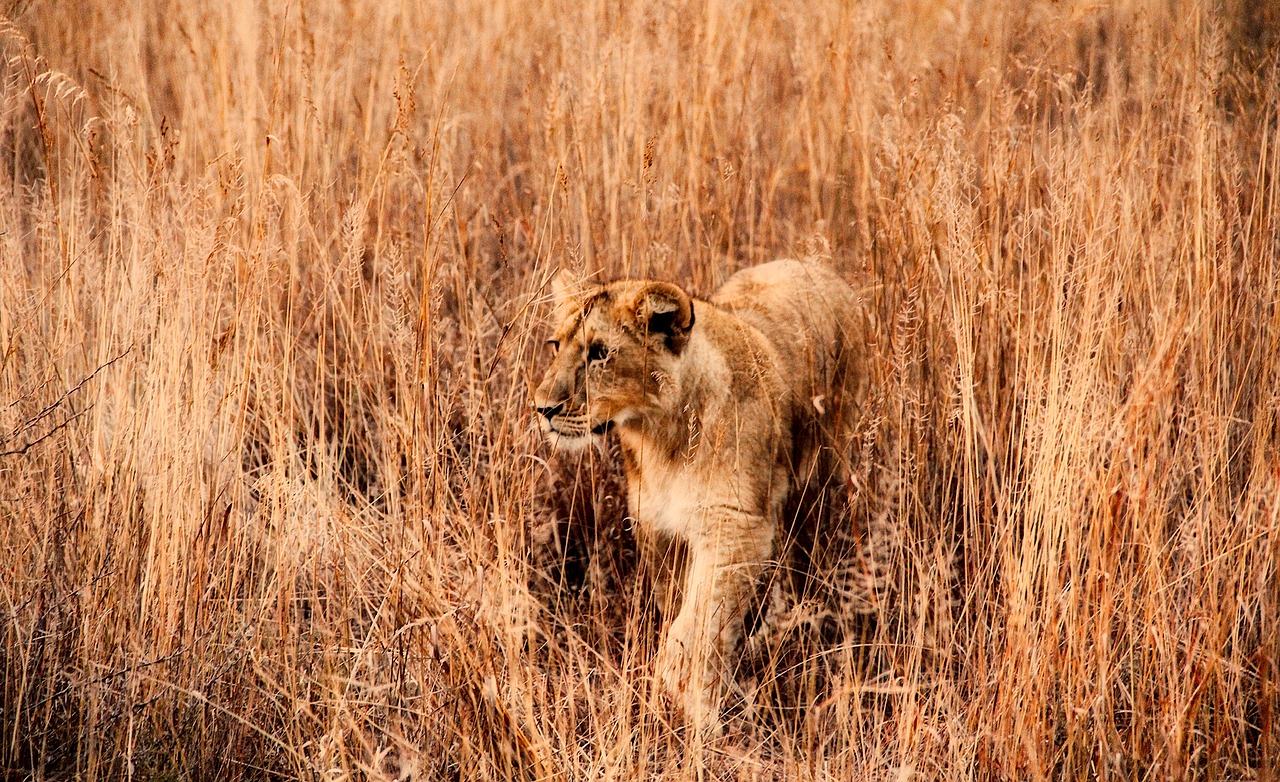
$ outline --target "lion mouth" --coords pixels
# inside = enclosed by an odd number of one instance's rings
[[[543,419],[540,424],[544,434],[552,438],[555,443],[561,445],[574,443],[576,441],[586,441],[607,434],[614,426],[612,419],[593,424],[583,416],[556,416],[551,419]]]
[[[549,433],[569,438],[573,438],[604,435],[611,431],[614,425],[613,420],[607,420],[589,427],[566,426],[551,424],[544,428]]]

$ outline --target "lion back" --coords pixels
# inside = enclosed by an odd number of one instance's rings
[[[836,399],[857,392],[849,384],[855,381],[858,352],[862,347],[863,316],[853,289],[826,264],[793,260],[781,260],[746,269],[732,276],[711,300],[715,305],[731,312],[760,331],[772,344],[782,365],[779,369],[788,381],[795,405],[820,411]]]

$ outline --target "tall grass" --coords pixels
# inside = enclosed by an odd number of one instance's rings
[[[0,763],[13,778],[1028,779],[1272,779],[1280,758],[1280,267],[1279,15],[1265,2],[1114,1],[704,2],[200,3],[12,2],[2,25],[0,201]],[[740,684],[742,704],[721,738],[687,735],[650,681],[655,626],[636,581],[618,474],[606,453],[575,463],[548,455],[531,426],[529,391],[541,368],[552,270],[667,277],[707,294],[736,269],[779,256],[826,255],[863,294],[871,319],[869,420],[853,444],[847,538],[892,541],[868,588],[860,625],[792,605]]]

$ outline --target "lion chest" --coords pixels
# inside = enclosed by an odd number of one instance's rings
[[[753,437],[732,438],[720,433],[705,433],[695,426],[695,445],[672,460],[662,449],[622,440],[627,472],[629,512],[636,523],[650,530],[694,544],[719,538],[727,519],[741,517],[737,524],[777,519],[777,499],[785,496],[784,473],[779,472],[781,453],[778,433],[768,430]]]
[[[727,519],[726,515],[758,519],[771,517],[769,502],[762,500],[744,475],[715,471],[711,475],[694,465],[663,466],[628,476],[629,511],[639,525],[667,536],[675,537],[691,544],[717,539],[721,533],[716,527]]]
[[[705,505],[706,485],[691,469],[681,469],[679,465],[666,465],[655,460],[628,474],[628,497],[631,514],[639,524],[666,535],[688,540],[694,532]]]

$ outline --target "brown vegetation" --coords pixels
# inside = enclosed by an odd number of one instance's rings
[[[1257,0],[984,3],[977,0],[703,2],[226,2],[35,0],[6,4],[0,158],[0,764],[15,778],[299,778],[742,779],[1269,778],[1280,761],[1280,162],[1277,12]],[[726,735],[703,742],[679,729],[651,682],[652,618],[635,584],[616,475],[606,453],[578,465],[551,460],[532,425],[529,382],[541,370],[548,278],[556,267],[674,279],[704,294],[745,264],[805,254],[827,255],[864,296],[876,324],[868,371],[877,419],[854,448],[848,538],[894,542],[860,601],[864,620],[839,630],[803,601],[777,613],[740,684],[742,703]]]

